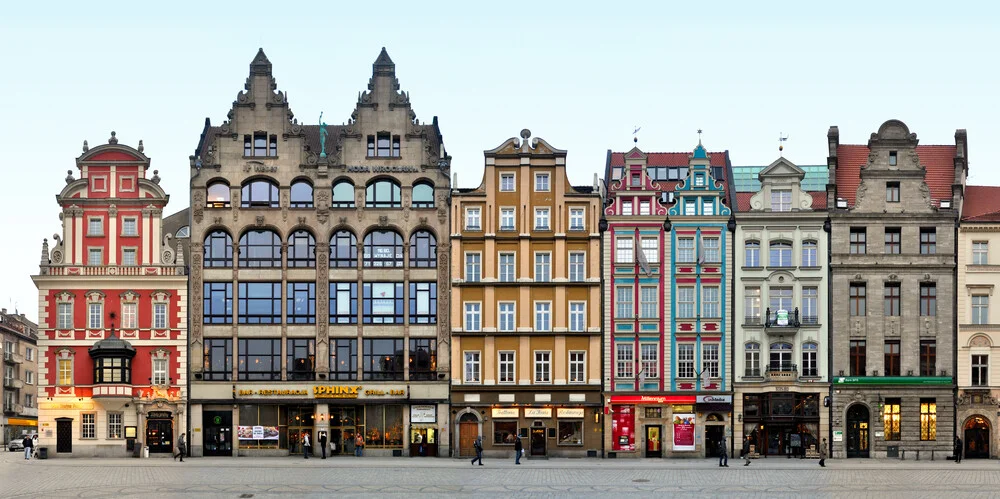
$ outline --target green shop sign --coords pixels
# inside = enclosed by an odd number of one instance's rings
[[[954,380],[950,377],[931,377],[923,376],[919,377],[909,376],[888,376],[884,377],[834,377],[834,384],[851,385],[952,385]]]

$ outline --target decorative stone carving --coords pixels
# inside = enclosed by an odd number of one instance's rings
[[[117,208],[115,204],[111,204],[108,209],[109,218],[110,217],[117,217],[118,212]]]
[[[388,216],[386,215],[380,215],[378,219],[379,226],[384,227],[388,225]]]
[[[203,218],[203,211],[205,204],[205,195],[203,191],[197,188],[192,194],[192,200],[191,204],[192,210],[192,216],[196,223],[201,223]]]
[[[255,219],[255,225],[259,227],[263,226],[265,222],[265,217],[262,215],[257,215]]]
[[[974,336],[970,342],[970,347],[983,347],[987,348],[991,346],[991,342],[990,342],[989,338],[983,335]]]

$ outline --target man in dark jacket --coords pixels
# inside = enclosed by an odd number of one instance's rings
[[[523,445],[522,441],[519,436],[515,436],[514,446],[515,454],[515,464],[518,465],[521,463],[519,461],[523,451]]]
[[[482,460],[483,447],[482,446],[482,437],[480,436],[475,440],[474,444],[474,448],[476,453],[476,457],[472,459],[471,463],[475,466],[477,459],[479,462],[480,467],[483,465]]]
[[[177,447],[178,453],[174,457],[175,461],[179,456],[181,462],[185,461],[183,460],[186,450],[185,434],[181,433],[177,441]]]
[[[34,443],[31,436],[26,436],[22,442],[24,448],[25,454],[25,459],[29,461],[33,451],[33,447]]]
[[[728,454],[725,435],[723,437],[719,445],[719,456],[720,454],[719,465],[721,467],[728,467]]]
[[[954,455],[956,463],[960,463],[962,458],[963,448],[963,443],[960,437],[956,436],[954,446]]]
[[[743,455],[745,462],[744,466],[750,466],[750,456],[751,436],[747,436],[744,441],[743,447],[742,449]]]
[[[327,434],[324,430],[319,433],[318,441],[321,447],[322,451],[322,459],[326,459],[327,451]]]

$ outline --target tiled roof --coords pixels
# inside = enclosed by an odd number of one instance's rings
[[[689,156],[693,153],[687,152],[652,152],[647,154],[647,166],[661,167],[685,167],[689,166]],[[709,152],[711,166],[720,167],[726,166],[726,152]],[[618,152],[611,152],[611,166],[624,166],[625,162],[624,156],[628,153]]]
[[[750,211],[750,205],[751,197],[756,193],[752,192],[736,192],[737,204],[737,212],[746,212]],[[812,197],[812,210],[823,210],[827,208],[826,197],[826,191],[812,191],[807,193]]]
[[[1000,221],[1000,187],[996,186],[967,186],[965,189],[965,195],[963,204],[962,221]]]
[[[827,209],[827,191],[812,191],[808,193],[813,197],[812,209],[817,210],[823,210]]]
[[[932,201],[935,205],[942,199],[948,199],[952,197],[951,187],[954,180],[954,158],[956,151],[956,146],[940,145],[926,145],[915,147],[921,164],[925,169],[925,181],[929,188]],[[838,197],[846,199],[850,207],[854,205],[857,189],[860,184],[860,170],[867,162],[869,151],[868,147],[863,145],[839,145],[837,149],[838,165],[836,175],[837,193]]]

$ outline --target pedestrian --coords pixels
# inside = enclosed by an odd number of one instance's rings
[[[365,443],[362,433],[358,433],[355,439],[355,453],[356,457],[363,457],[363,451]]]
[[[720,467],[728,467],[728,454],[727,449],[726,440],[725,436],[723,436],[719,445],[719,451],[720,455],[719,464]]]
[[[476,457],[472,459],[471,464],[475,466],[477,459],[479,462],[480,467],[483,465],[482,460],[483,447],[482,446],[482,437],[480,436],[475,440],[474,444],[474,448],[476,453]]]
[[[954,449],[955,462],[960,463],[962,458],[963,448],[963,443],[960,437],[956,436],[955,438]]]
[[[36,433],[32,435],[32,455],[33,459],[38,457],[39,447],[38,443],[39,439],[39,437],[37,433]]]
[[[184,462],[184,454],[186,453],[186,449],[185,434],[181,433],[177,441],[177,454],[173,455],[175,462],[179,456],[180,458],[180,462]]]
[[[518,465],[521,463],[519,461],[522,456],[523,452],[523,445],[522,441],[519,436],[515,436],[514,446],[515,454],[515,464]]]
[[[823,437],[819,450],[819,464],[821,467],[825,467],[825,460],[828,454],[827,443],[827,439]]]
[[[308,432],[302,432],[302,447],[304,459],[308,459],[311,449],[310,436]]]
[[[33,452],[33,447],[34,443],[31,436],[25,436],[22,442],[24,449],[25,460],[30,460]]]
[[[750,466],[750,458],[751,436],[747,436],[744,442],[742,450],[745,462],[744,466]]]
[[[320,431],[318,440],[321,447],[322,459],[326,459],[327,455],[327,433],[324,431]]]

